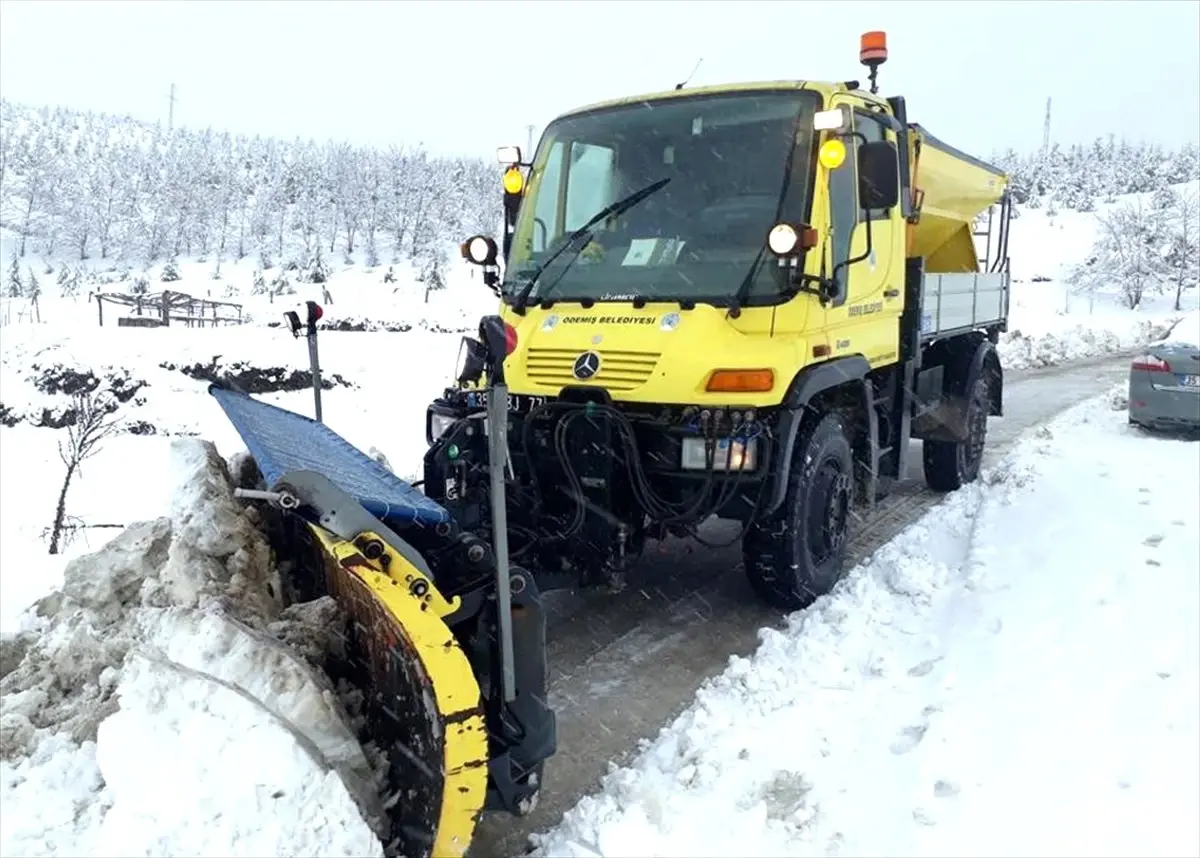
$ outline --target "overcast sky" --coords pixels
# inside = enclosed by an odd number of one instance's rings
[[[176,124],[290,138],[297,136],[381,145],[422,141],[432,150],[492,156],[497,145],[526,142],[526,125],[541,127],[561,111],[606,98],[670,88],[704,58],[693,84],[788,78],[866,79],[857,61],[858,35],[867,29],[886,29],[891,57],[880,73],[883,94],[906,94],[911,117],[952,145],[983,155],[1002,147],[1030,150],[1041,142],[1046,98],[1053,97],[1052,138],[1066,145],[1109,134],[1176,145],[1200,136],[1200,4],[1194,0],[1041,0],[902,2],[698,0],[584,2],[580,0],[398,2],[394,0],[132,0],[4,0],[0,5],[0,95],[15,101],[89,109],[166,122],[170,83],[177,84]]]

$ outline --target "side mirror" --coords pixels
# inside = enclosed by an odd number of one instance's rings
[[[487,351],[485,346],[480,340],[470,337],[462,337],[456,371],[456,380],[461,384],[468,384],[478,382],[487,367]]]
[[[900,196],[898,156],[895,146],[890,141],[878,141],[859,145],[858,151],[859,196],[862,209],[887,209],[898,205]]]
[[[479,339],[484,347],[488,375],[490,384],[505,384],[504,371],[504,359],[515,350],[517,342],[517,332],[498,315],[482,316],[479,329]]]
[[[307,334],[311,336],[315,334],[317,322],[323,317],[323,308],[314,301],[305,301],[306,319],[302,322],[298,313],[294,311],[286,311],[284,315],[290,331],[294,337],[298,337],[303,330],[307,327]]]
[[[497,148],[497,159],[499,163],[507,165],[519,164],[523,164],[522,153],[520,146],[505,146]]]

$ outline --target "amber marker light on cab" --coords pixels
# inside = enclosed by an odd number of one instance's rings
[[[768,392],[774,388],[774,374],[772,369],[762,369],[740,370],[723,369],[714,371],[708,381],[706,388],[707,392],[716,392],[733,393]]]
[[[524,186],[524,177],[519,168],[515,167],[511,167],[505,171],[503,178],[503,188],[506,193],[514,195],[520,194],[523,190]]]
[[[819,153],[819,158],[820,162],[826,169],[833,170],[841,166],[845,159],[846,155],[846,147],[842,140],[836,138],[832,138],[825,141],[820,148]]]

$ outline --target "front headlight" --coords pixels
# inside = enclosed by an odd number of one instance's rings
[[[713,442],[714,450],[712,468],[719,471],[728,468],[729,472],[752,471],[757,467],[757,439],[746,440],[723,438]],[[703,438],[692,437],[683,439],[681,455],[681,466],[683,470],[708,470],[709,466],[707,459],[707,441]]]
[[[428,443],[432,444],[439,439],[457,422],[459,418],[455,416],[431,412],[429,420]]]

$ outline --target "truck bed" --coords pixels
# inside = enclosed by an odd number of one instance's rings
[[[926,274],[922,282],[920,330],[922,340],[927,341],[969,331],[996,326],[1005,331],[1009,307],[1011,276],[1007,271],[992,273],[970,273]]]

